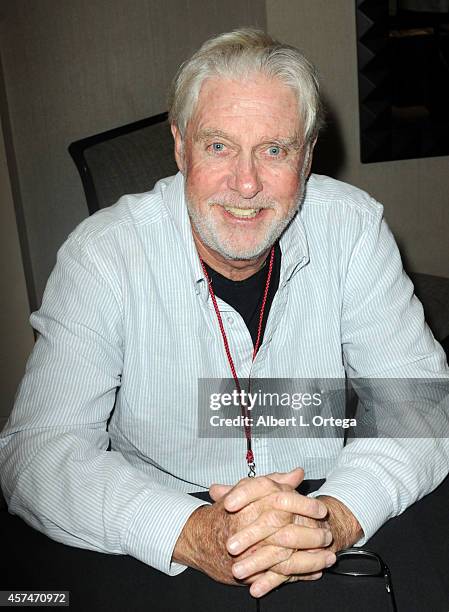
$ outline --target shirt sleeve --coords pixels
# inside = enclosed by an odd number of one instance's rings
[[[371,217],[353,250],[346,275],[341,324],[343,354],[348,375],[353,378],[424,379],[430,378],[449,379],[449,370],[443,350],[434,338],[424,319],[422,305],[413,294],[413,285],[403,270],[401,259],[396,243],[381,214]],[[449,472],[449,446],[447,396],[435,411],[434,436],[413,436],[413,426],[408,434],[401,437],[362,438],[351,440],[342,451],[324,484],[313,496],[328,495],[339,499],[350,509],[361,525],[365,536],[357,544],[362,545],[390,518],[398,515],[413,503],[436,488]],[[421,417],[418,411],[413,417],[417,425]]]
[[[10,512],[19,515],[29,524],[56,540],[69,545],[115,554],[128,554],[170,575],[179,574],[186,567],[170,561],[176,542],[190,514],[205,502],[158,484],[147,474],[130,465],[119,452],[107,450],[109,442],[107,422],[113,408],[117,390],[120,385],[123,360],[122,302],[117,268],[112,259],[120,254],[111,252],[105,260],[92,257],[86,247],[73,234],[59,251],[56,266],[48,282],[41,309],[30,318],[39,336],[27,366],[10,419],[0,436],[0,479]]]

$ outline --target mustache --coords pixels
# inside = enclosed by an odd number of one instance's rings
[[[231,207],[241,209],[250,209],[257,208],[261,209],[270,208],[275,208],[279,205],[277,201],[261,194],[256,196],[250,200],[241,198],[234,194],[225,193],[227,194],[217,194],[207,200],[207,204],[210,206],[217,205]]]

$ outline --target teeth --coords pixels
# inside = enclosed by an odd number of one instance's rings
[[[234,216],[244,218],[254,217],[259,211],[259,209],[241,209],[232,207],[228,207],[224,206],[225,210]]]

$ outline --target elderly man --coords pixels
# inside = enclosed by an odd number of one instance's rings
[[[316,73],[300,52],[250,28],[211,38],[180,70],[173,84],[170,115],[179,175],[160,181],[150,193],[128,196],[82,223],[61,248],[40,309],[30,320],[40,334],[17,397],[16,405],[0,441],[3,489],[11,511],[56,540],[73,546],[130,555],[172,576],[191,566],[226,584],[250,584],[250,593],[258,598],[287,581],[314,579],[335,562],[335,551],[367,540],[389,519],[435,488],[448,472],[447,450],[439,440],[356,439],[344,447],[343,438],[259,438],[246,426],[241,438],[200,438],[197,426],[198,379],[234,378],[236,385],[251,378],[428,377],[448,377],[444,353],[424,323],[422,309],[402,268],[398,250],[382,216],[382,207],[361,190],[325,177],[309,175],[313,150],[322,120]],[[295,491],[305,477],[327,481],[310,496]],[[209,489],[213,504],[188,495]]]

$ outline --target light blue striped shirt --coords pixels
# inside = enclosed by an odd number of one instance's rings
[[[199,439],[197,424],[198,378],[229,378],[229,368],[217,322],[194,243],[185,204],[182,174],[160,181],[150,193],[127,196],[81,223],[61,248],[40,309],[30,320],[40,335],[27,366],[12,414],[0,438],[1,481],[11,511],[54,539],[70,545],[119,554],[129,554],[173,576],[185,567],[171,561],[174,545],[191,512],[203,503],[185,493],[206,489],[214,482],[234,484],[247,473],[244,439]],[[356,188],[322,176],[311,175],[301,210],[281,239],[282,258],[279,287],[271,307],[262,346],[253,363],[251,337],[241,316],[222,300],[218,301],[238,374],[243,378],[343,378],[346,372],[353,377],[449,377],[444,354],[424,322],[423,311],[403,270],[395,242],[382,217],[382,206]],[[368,539],[382,524],[438,485],[448,471],[448,455],[442,440],[357,440],[343,448],[342,439],[256,438],[254,442],[258,475],[303,466],[307,478],[327,478],[319,493],[338,497],[358,519]],[[110,438],[113,450],[106,452]]]

